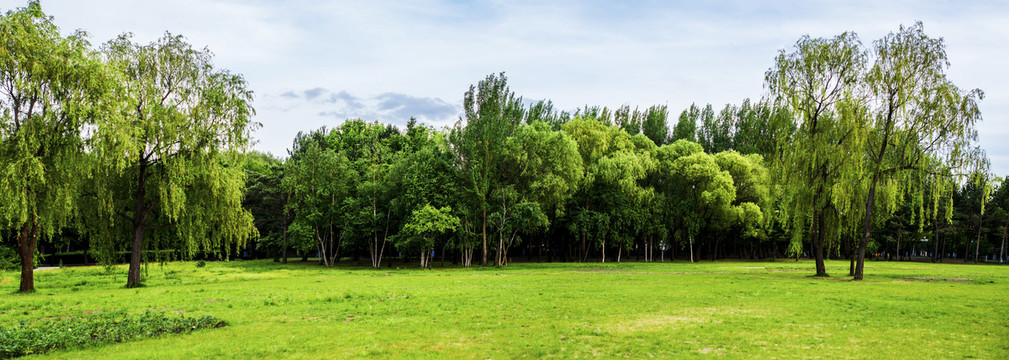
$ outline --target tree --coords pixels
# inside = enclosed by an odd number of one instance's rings
[[[400,241],[410,241],[409,234],[398,235],[405,223],[409,221],[414,211],[419,210],[428,205],[437,208],[448,208],[455,212],[453,216],[462,216],[468,212],[456,206],[473,205],[459,195],[467,190],[466,185],[455,167],[454,156],[445,140],[445,134],[426,127],[410,127],[407,136],[414,143],[421,146],[415,151],[398,157],[389,171],[388,189],[396,193],[390,196],[390,205],[392,212],[390,241],[396,242],[396,246],[405,249]],[[460,234],[466,231],[457,231],[455,235],[456,244],[466,260],[472,259],[473,246],[468,236],[472,233]],[[442,242],[442,254],[444,255],[448,242]],[[463,266],[469,266],[471,261],[463,261]]]
[[[256,242],[256,246],[252,251],[262,254],[281,258],[286,264],[286,230],[289,223],[289,216],[285,210],[289,199],[289,195],[282,186],[284,174],[284,161],[268,153],[250,152],[247,157],[244,166],[247,177],[243,207],[247,208],[253,216],[255,225],[260,236]]]
[[[668,110],[666,105],[655,105],[647,109],[642,127],[642,133],[650,139],[656,145],[660,146],[669,142],[670,137],[669,130],[669,126],[667,122]]]
[[[420,264],[422,268],[430,267],[431,252],[435,243],[435,236],[454,230],[460,226],[459,218],[453,215],[451,207],[435,208],[428,204],[412,213],[410,219],[404,226],[400,236],[406,239],[398,243],[402,249],[420,250]]]
[[[76,214],[76,199],[88,170],[85,152],[87,144],[96,137],[95,122],[107,110],[110,82],[106,69],[89,48],[85,32],[78,31],[66,37],[62,37],[52,18],[44,14],[38,1],[30,1],[26,7],[7,12],[0,20],[0,107],[2,114],[0,121],[0,233],[13,228],[21,264],[20,292],[34,292],[33,267],[39,236],[51,237],[67,225]]]
[[[730,221],[735,232],[727,239],[742,239],[752,243],[763,239],[765,235],[764,231],[765,219],[764,209],[769,209],[771,205],[769,171],[764,167],[762,157],[758,154],[751,154],[744,156],[735,151],[726,151],[714,155],[715,161],[723,171],[727,171],[732,178],[736,196],[731,205],[734,213],[733,217]],[[744,244],[736,242],[737,248],[745,248]]]
[[[122,121],[109,125],[119,137],[114,141],[105,142],[97,153],[122,167],[109,167],[96,173],[96,188],[103,189],[100,201],[108,211],[126,220],[116,228],[127,227],[132,239],[127,287],[139,286],[141,282],[140,268],[144,248],[173,247],[189,258],[199,251],[219,254],[224,247],[241,246],[255,234],[252,215],[241,206],[245,176],[241,163],[254,124],[250,119],[252,94],[242,76],[213,68],[210,50],[195,50],[183,37],[167,34],[147,46],[132,42],[130,34],[124,34],[104,45],[103,51],[123,86],[120,105]],[[93,232],[106,262],[111,261],[120,233],[98,229]],[[145,244],[146,234],[153,231],[156,235]]]
[[[343,241],[353,230],[349,224],[353,220],[347,209],[352,208],[351,193],[357,181],[358,175],[351,166],[345,155],[334,150],[326,141],[324,129],[313,133],[299,136],[298,147],[293,151],[284,181],[284,185],[293,196],[289,205],[290,209],[296,216],[292,225],[302,240],[306,236],[315,240],[322,264],[327,267],[332,267],[338,258],[340,248],[344,245]]]
[[[921,21],[910,27],[900,27],[898,32],[889,34],[875,42],[875,63],[866,78],[876,105],[872,115],[873,127],[866,144],[866,156],[872,159],[868,163],[869,188],[864,211],[863,231],[857,255],[858,260],[853,276],[855,280],[862,280],[865,251],[872,234],[872,218],[877,186],[881,183],[907,184],[908,172],[929,172],[936,169],[926,160],[933,156],[941,160],[943,166],[956,171],[974,162],[970,148],[977,137],[976,123],[982,119],[976,103],[984,96],[980,90],[962,91],[946,78],[945,69],[949,67],[943,40],[928,37],[925,33]],[[905,186],[902,190],[906,192],[927,190],[949,193],[950,187],[929,189]],[[922,199],[916,193],[913,199]]]
[[[735,122],[735,117],[737,110],[733,105],[728,104],[716,115],[710,104],[705,107],[700,116],[701,124],[697,134],[697,142],[704,148],[707,153],[712,154],[732,149],[732,127]]]
[[[530,125],[522,125],[516,128],[514,135],[507,139],[503,154],[501,187],[494,194],[497,206],[493,215],[498,228],[499,242],[495,265],[501,266],[507,264],[507,251],[515,242],[520,231],[529,234],[549,226],[549,216],[555,217],[563,213],[563,205],[574,192],[583,170],[582,161],[577,149],[577,143],[563,132],[552,130],[546,123],[536,122]]]
[[[1004,262],[1006,256],[1005,251],[1006,242],[1009,237],[1009,179],[1001,179],[998,188],[994,193],[991,200],[992,212],[992,217],[997,220],[999,233],[1001,233],[1001,244],[999,248],[999,263]]]
[[[603,250],[603,259],[605,259],[606,240],[616,231],[611,225],[619,225],[626,224],[623,217],[631,215],[624,211],[632,206],[632,202],[642,203],[645,192],[642,183],[653,165],[648,155],[638,151],[636,141],[624,130],[605,124],[596,118],[578,116],[563,125],[564,133],[576,142],[578,151],[582,159],[583,173],[568,214],[571,218],[568,229],[581,239],[581,253],[578,257],[583,261],[587,260],[589,249],[598,244]],[[638,138],[651,142],[640,133]]]
[[[792,135],[796,129],[795,120],[789,109],[776,102],[766,99],[754,103],[747,99],[738,107],[731,148],[743,154],[760,154],[768,164],[774,163],[778,157],[778,150],[790,145]]]
[[[464,177],[467,181],[469,190],[480,211],[482,242],[482,254],[481,265],[487,265],[487,209],[491,194],[497,189],[500,165],[502,158],[502,149],[506,140],[520,123],[524,117],[521,97],[516,98],[507,85],[507,79],[503,73],[496,75],[489,75],[475,86],[471,85],[469,90],[465,93],[463,105],[466,123],[461,125],[463,118],[457,123],[450,136],[452,146],[458,155]]]
[[[781,50],[773,66],[766,74],[766,86],[788,106],[797,118],[798,127],[792,146],[786,147],[775,165],[780,169],[778,173],[784,180],[794,244],[800,245],[805,230],[809,229],[813,255],[816,260],[816,276],[827,276],[824,261],[825,247],[828,243],[830,228],[838,228],[840,224],[837,214],[848,214],[837,210],[838,204],[854,197],[850,190],[851,179],[859,176],[856,164],[863,134],[865,117],[852,115],[858,108],[857,101],[853,100],[856,86],[863,73],[865,54],[856,35],[847,32],[832,38],[811,38],[805,35],[797,41],[791,53]],[[793,244],[793,251],[799,250]]]
[[[336,131],[329,134],[327,141],[338,152],[345,155],[351,166],[359,176],[355,187],[352,191],[351,200],[356,203],[349,207],[351,220],[360,228],[357,238],[363,237],[367,246],[372,266],[377,269],[381,263],[392,219],[391,201],[394,196],[393,190],[390,186],[389,170],[396,157],[404,155],[413,149],[407,144],[403,144],[403,137],[395,127],[382,125],[377,122],[369,123],[358,119],[345,121]],[[415,126],[407,130],[416,130]]]
[[[676,231],[681,241],[687,244],[690,258],[691,263],[697,259],[695,248],[696,239],[703,230],[714,231],[730,225],[734,215],[731,206],[736,196],[732,178],[729,172],[722,170],[715,161],[714,157],[703,152],[697,144],[681,140],[669,147],[659,150],[660,172],[668,174],[667,184],[663,190],[670,204],[671,214],[674,219],[679,219]]]
[[[682,111],[674,128],[671,142],[674,142],[678,140],[687,140],[693,142],[697,141],[696,132],[697,134],[697,122],[700,116],[700,109],[694,103],[689,108]]]

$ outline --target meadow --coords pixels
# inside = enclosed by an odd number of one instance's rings
[[[808,261],[746,262],[577,264],[573,263],[518,263],[505,267],[419,269],[399,262],[379,270],[345,264],[329,270],[316,264],[283,264],[267,261],[197,262],[176,262],[147,265],[145,288],[125,289],[126,267],[72,267],[36,272],[37,293],[17,295],[18,272],[0,272],[0,327],[41,318],[78,317],[113,311],[140,313],[151,310],[199,316],[210,315],[228,322],[225,327],[106,345],[67,349],[26,357],[78,359],[279,358],[309,359],[324,358],[589,358],[703,357],[740,358],[1009,358],[1009,266],[868,262],[865,282],[851,282],[846,277],[848,262],[828,262],[829,278],[810,277],[814,265]]]

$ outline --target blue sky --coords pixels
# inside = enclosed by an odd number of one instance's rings
[[[675,114],[694,102],[721,105],[764,96],[763,77],[778,50],[790,47],[801,35],[832,36],[847,30],[855,31],[866,46],[899,26],[922,20],[929,35],[945,38],[951,66],[947,74],[961,88],[980,88],[986,92],[979,138],[999,176],[1009,176],[1009,73],[1003,61],[1009,57],[1009,5],[992,1],[690,1],[248,1],[202,0],[148,1],[109,0],[102,1],[42,0],[43,8],[66,33],[78,28],[87,30],[97,45],[125,31],[135,32],[137,41],[148,42],[168,31],[186,36],[195,46],[208,46],[215,54],[216,65],[245,75],[256,95],[257,121],[264,125],[254,135],[257,149],[283,155],[297,132],[340,124],[346,117],[402,124],[412,115],[434,126],[449,125],[458,119],[464,90],[490,73],[506,71],[512,90],[529,100],[552,99],[558,109],[572,109],[585,105],[640,106],[666,103]],[[0,0],[0,8],[22,7],[25,1]]]

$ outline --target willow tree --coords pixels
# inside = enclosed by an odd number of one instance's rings
[[[242,207],[245,175],[241,166],[253,123],[249,117],[255,112],[251,106],[252,95],[243,77],[214,67],[210,50],[195,50],[183,37],[167,34],[148,45],[135,44],[128,33],[104,44],[103,51],[122,84],[121,122],[109,125],[119,134],[115,143],[104,144],[99,152],[111,163],[122,165],[98,170],[95,189],[108,189],[99,196],[109,211],[124,221],[120,224],[131,239],[128,288],[141,284],[141,263],[145,248],[172,248],[180,251],[183,257],[191,257],[199,252],[219,254],[223,248],[243,245],[256,232],[251,214]],[[93,232],[107,262],[117,248],[115,240],[126,234],[101,230]],[[149,232],[157,233],[145,244]]]
[[[775,159],[780,176],[785,179],[786,197],[791,202],[788,207],[793,231],[793,253],[805,234],[809,233],[816,264],[816,276],[827,276],[824,263],[825,243],[832,238],[829,231],[837,225],[836,217],[842,213],[836,209],[836,201],[851,198],[846,185],[859,176],[857,170],[860,159],[857,155],[860,142],[864,140],[865,116],[858,116],[857,87],[864,71],[866,55],[856,34],[847,32],[832,38],[811,38],[805,35],[797,41],[791,52],[781,50],[773,66],[766,74],[766,86],[787,104],[797,119],[798,126],[791,145],[782,150],[781,159]]]
[[[955,171],[976,162],[972,145],[977,139],[976,124],[982,119],[977,104],[984,94],[978,89],[963,91],[946,78],[945,71],[949,66],[943,39],[926,36],[921,21],[909,27],[901,26],[898,32],[888,34],[874,43],[875,63],[868,73],[866,79],[873,97],[872,129],[867,139],[866,155],[872,160],[867,163],[868,180],[868,193],[864,208],[863,232],[857,254],[857,263],[852,275],[855,280],[862,280],[865,250],[872,235],[872,219],[878,184],[893,184],[900,187],[903,193],[914,192],[910,198],[920,203],[923,197],[920,191],[932,191],[949,194],[952,188],[909,186],[909,179],[923,179],[927,176],[911,176],[910,172],[933,172],[937,169],[928,161],[931,157],[940,160],[943,166]],[[934,184],[952,184],[948,182],[934,182]]]
[[[84,159],[86,142],[93,132],[86,131],[100,112],[109,85],[104,66],[90,50],[85,33],[78,31],[66,37],[62,36],[52,18],[45,15],[37,1],[32,1],[24,8],[6,12],[0,19],[0,106],[2,112],[0,119],[0,231],[13,230],[22,267],[20,292],[34,291],[34,259],[39,236],[51,237],[67,225],[76,212],[75,199],[87,169]]]
[[[464,96],[463,106],[466,123],[462,124],[462,119],[457,123],[450,136],[452,146],[458,155],[464,177],[468,183],[469,192],[480,211],[482,242],[482,252],[481,265],[487,265],[487,212],[491,195],[498,190],[500,170],[506,140],[520,123],[524,117],[522,98],[514,95],[507,86],[507,79],[503,72],[497,75],[491,74],[474,86],[472,84]]]

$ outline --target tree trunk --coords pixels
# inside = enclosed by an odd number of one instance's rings
[[[131,247],[131,252],[127,283],[127,288],[132,288],[140,285],[140,271],[142,256],[144,231],[145,233],[147,219],[150,213],[151,209],[146,203],[146,176],[147,164],[141,155],[137,185],[136,196],[133,215],[134,237]]]
[[[816,276],[829,276],[825,270],[824,253],[824,212],[819,210],[814,214],[813,221],[814,221],[815,233],[812,238],[811,245],[811,249],[815,260]]]
[[[487,246],[487,212],[486,205],[482,205],[482,258],[481,265],[486,266],[488,261]]]
[[[975,256],[974,263],[977,264],[978,262],[980,242],[982,230],[983,220],[983,214],[979,214],[979,222],[977,234],[977,242],[975,250]]]
[[[934,247],[934,251],[932,255],[932,262],[934,263],[938,261],[939,251],[938,225],[937,227],[938,220],[936,217],[933,221],[933,235]]]
[[[815,260],[816,276],[829,276],[825,269],[825,261],[823,247],[823,232],[819,232],[815,235],[813,247],[813,251],[815,254]]]
[[[127,287],[132,288],[140,285],[141,281],[140,276],[140,271],[142,256],[144,230],[144,226],[141,222],[134,225],[134,235],[131,250],[130,263],[127,282]]]
[[[605,251],[606,247],[606,243],[605,238],[602,242],[601,251],[601,263],[605,263],[606,256]]]
[[[1002,263],[1005,257],[1004,253],[1007,236],[1008,234],[1009,236],[1009,222],[1008,222],[1004,224],[1003,233],[1002,243],[1000,249],[1000,253],[999,262]]]
[[[871,237],[872,229],[872,212],[875,198],[875,194],[877,183],[877,179],[874,175],[870,188],[866,205],[865,217],[863,222],[864,234],[859,244],[859,248],[857,254],[858,258],[853,279],[857,281],[863,279],[864,271],[864,257],[868,242]]]
[[[617,262],[620,263],[621,261],[622,247],[618,247],[618,253]]]
[[[24,223],[21,230],[18,235],[18,251],[21,262],[21,278],[19,292],[34,292],[34,253],[37,247],[38,224],[34,220],[33,216],[30,221]]]
[[[284,223],[284,229],[282,239],[283,239],[282,252],[282,263],[287,265],[288,261],[288,237],[287,232],[289,224],[288,223],[287,215],[285,214],[283,219]]]
[[[441,267],[443,268],[445,267],[445,263],[446,251],[445,251],[447,240],[444,244],[443,242],[440,252],[441,250]]]
[[[900,243],[901,241],[902,233],[898,232],[898,237],[896,246],[896,250],[898,259],[897,261],[902,261],[903,259],[903,257],[901,253],[900,252]]]
[[[653,242],[653,235],[649,235],[648,239],[646,240],[645,253],[645,261],[648,262],[652,262],[652,254],[653,248],[652,250]]]
[[[288,234],[287,234],[289,226],[289,216],[287,211],[286,206],[290,201],[291,195],[289,192],[285,204],[285,208],[283,214],[283,231],[284,229],[282,240],[283,238],[282,253],[282,263],[287,264],[288,262]]]
[[[499,230],[499,242],[497,248],[495,260],[496,266],[504,266],[504,250],[503,233]]]
[[[689,248],[690,256],[690,262],[693,263],[694,261],[694,246],[693,237],[692,235],[688,235]]]
[[[140,285],[140,270],[142,259],[143,240],[145,229],[144,221],[140,219],[142,210],[142,200],[138,199],[137,204],[137,210],[134,223],[134,234],[131,249],[130,263],[128,272],[127,287],[132,288]]]
[[[848,253],[849,263],[849,272],[848,276],[854,276],[855,272],[855,261],[856,263],[855,255],[854,242],[850,241],[850,236],[846,236],[845,247],[846,245],[846,252]]]
[[[945,245],[946,239],[944,238],[940,238],[941,246],[941,251],[939,254],[939,262],[941,262],[944,260],[945,252]]]

